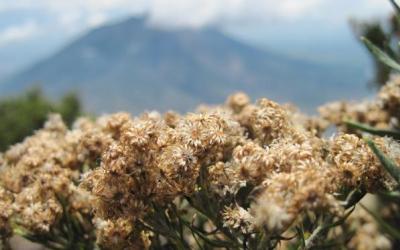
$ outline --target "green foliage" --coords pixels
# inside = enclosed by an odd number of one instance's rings
[[[374,58],[376,71],[376,77],[375,82],[384,85],[388,79],[391,72],[400,72],[400,7],[395,0],[389,0],[394,8],[395,12],[389,22],[385,26],[377,22],[367,24],[365,23],[358,26],[359,30],[361,30],[362,40]],[[381,208],[398,207],[400,200],[400,168],[395,161],[391,159],[379,149],[372,139],[367,138],[366,142],[379,160],[382,166],[387,172],[397,183],[395,190],[385,190],[378,192],[379,204]],[[397,210],[385,215],[361,205],[364,210],[372,216],[380,227],[382,231],[391,237],[393,241],[393,249],[398,249],[400,246],[400,224],[397,222],[400,216]],[[383,136],[390,137],[396,140],[400,140],[400,131],[396,130],[385,130],[379,129],[355,122],[351,121],[344,121],[348,127],[378,136]]]
[[[345,124],[350,128],[363,131],[374,135],[381,136],[388,136],[393,138],[397,140],[400,140],[400,131],[391,130],[383,129],[379,129],[363,124],[353,121],[345,121]]]
[[[365,37],[362,37],[362,40],[371,53],[375,56],[377,60],[393,69],[393,70],[400,71],[400,65],[389,55],[378,47],[376,46],[369,40]]]
[[[382,165],[391,176],[395,179],[398,184],[400,184],[400,168],[396,165],[394,161],[388,158],[384,153],[380,151],[373,141],[369,139],[366,139],[367,142],[369,146],[378,158],[380,161]]]
[[[397,14],[400,14],[400,7],[395,0],[390,0],[391,3],[395,10]]]
[[[375,211],[369,209],[361,204],[362,208],[373,217],[383,231],[387,234],[391,236],[391,238],[395,240],[394,246],[398,246],[400,242],[400,230],[398,224],[392,224],[396,221],[395,219],[399,214],[393,214],[391,215],[393,219],[389,221],[385,220],[380,214]],[[381,163],[383,167],[393,178],[397,183],[400,184],[400,168],[395,162],[382,152],[372,140],[366,137],[366,141],[368,145],[375,154]],[[390,136],[398,139],[400,133],[396,131],[380,130],[370,127],[366,125],[353,122],[345,122],[349,125],[354,128],[362,131],[380,136]],[[381,206],[390,206],[390,204],[399,204],[400,190],[398,185],[396,191],[383,191],[378,194],[378,196],[382,202]]]
[[[370,52],[374,61],[375,73],[375,79],[373,79],[373,83],[379,86],[384,85],[388,80],[390,75],[393,70],[399,71],[400,67],[397,62],[400,60],[400,50],[397,45],[400,40],[400,24],[397,16],[393,15],[388,22],[372,21],[361,22],[353,21],[352,24],[354,31],[358,37],[362,37],[362,41]],[[391,1],[396,10],[398,10],[398,5],[392,0]]]
[[[61,114],[63,118],[64,121],[70,126],[81,113],[81,105],[79,100],[76,94],[72,93],[69,93],[64,96],[59,104],[56,108],[56,112]]]
[[[19,96],[6,98],[0,101],[0,151],[4,151],[11,145],[21,141],[27,136],[33,133],[33,131],[42,127],[49,113],[53,112],[61,114],[65,122],[70,125],[81,112],[81,106],[76,94],[69,94],[63,97],[59,103],[53,103],[44,96],[40,89],[35,88]]]

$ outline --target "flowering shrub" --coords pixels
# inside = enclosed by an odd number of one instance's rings
[[[357,103],[336,102],[321,107],[319,117],[310,117],[300,113],[292,106],[279,104],[267,99],[262,99],[253,104],[245,93],[235,93],[221,106],[201,106],[197,112],[184,115],[171,112],[162,115],[152,111],[135,118],[125,112],[100,117],[94,121],[87,118],[79,118],[69,130],[58,114],[51,115],[44,127],[0,155],[0,249],[10,248],[9,239],[15,236],[21,236],[48,249],[360,249],[398,249],[400,245],[400,168],[399,125],[400,115],[400,77],[393,76],[373,100]],[[399,72],[400,64],[369,41],[365,40],[366,45],[376,55],[378,60]],[[322,136],[329,125],[335,125],[339,133],[329,138]],[[400,8],[395,1],[391,1],[400,15]]]
[[[354,128],[355,121],[390,129],[398,121],[397,106],[400,101],[400,80],[394,79],[379,94],[376,101],[358,105],[334,104],[321,108],[321,117],[309,117],[300,113],[290,106],[283,106],[267,99],[262,99],[253,104],[244,93],[233,94],[224,105],[211,107],[203,106],[195,113],[182,115],[172,112],[161,115],[154,112],[135,117],[125,113],[102,116],[95,120],[80,117],[69,130],[58,115],[51,115],[44,128],[4,152],[0,160],[0,233],[4,247],[8,247],[8,239],[14,235],[19,235],[50,249],[176,249],[211,249],[215,248],[238,249],[312,249],[344,247],[348,249],[390,249],[396,245],[397,239],[377,222],[377,215],[370,206],[364,209],[357,205],[365,193],[392,195],[398,180],[381,164],[382,158],[373,154],[376,150],[391,157],[393,164],[400,163],[399,145],[392,139],[372,136],[367,143]],[[330,123],[336,124],[342,132],[328,139],[321,136]],[[398,211],[397,203],[387,202],[388,206],[377,209],[388,218]],[[343,122],[344,118],[353,120],[353,125]]]

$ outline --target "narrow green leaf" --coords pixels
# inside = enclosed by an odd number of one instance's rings
[[[371,139],[366,139],[366,141],[369,146],[378,158],[381,163],[383,166],[396,181],[399,185],[400,183],[400,169],[396,164],[396,163],[384,155],[384,153],[379,150],[375,144]]]
[[[363,37],[361,39],[364,43],[368,49],[372,54],[376,56],[377,59],[386,65],[390,67],[395,70],[400,71],[400,65],[386,53],[376,46],[370,41],[367,38]]]
[[[299,238],[299,242],[300,240],[299,245],[302,247],[300,248],[304,248],[305,246],[305,238],[303,226],[299,227],[296,227],[296,231]]]
[[[353,121],[347,120],[344,121],[348,127],[364,131],[365,132],[375,135],[382,136],[388,136],[394,138],[392,139],[400,140],[400,132],[396,131],[390,130],[377,129],[373,127]]]
[[[400,12],[400,7],[396,1],[397,0],[390,0],[390,1],[392,5],[396,11],[396,12],[399,16]]]
[[[351,191],[349,195],[347,197],[343,204],[343,206],[346,210],[347,209],[353,206],[359,202],[365,195],[366,193],[364,190],[356,189],[352,191]]]
[[[190,223],[184,220],[181,221],[190,229],[192,233],[194,233],[200,237],[204,242],[211,246],[219,248],[221,247],[224,248],[228,248],[228,249],[240,247],[234,242],[227,241],[216,239],[211,239],[209,238],[201,232],[202,231],[198,229]]]
[[[378,192],[379,195],[387,199],[395,200],[399,200],[400,198],[400,191],[391,191],[387,192]]]

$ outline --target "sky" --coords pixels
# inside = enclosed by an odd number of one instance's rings
[[[348,23],[349,18],[355,18],[367,20],[384,17],[392,9],[388,0],[245,0],[82,0],[0,0],[0,76],[10,74],[51,53],[78,36],[95,27],[108,22],[117,21],[132,15],[147,14],[150,24],[169,29],[183,27],[197,28],[207,26],[215,26],[243,40],[279,51],[296,54],[300,57],[307,55],[314,56],[310,51],[319,51],[310,41],[316,41],[321,48],[321,53],[335,45],[342,43],[345,48],[351,36]],[[332,51],[332,57],[337,52]]]

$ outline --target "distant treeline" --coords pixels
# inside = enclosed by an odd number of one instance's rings
[[[9,146],[22,141],[27,136],[33,133],[37,129],[41,128],[46,120],[49,113],[60,113],[67,124],[70,125],[81,112],[81,104],[75,92],[64,95],[59,102],[54,102],[50,100],[45,96],[40,88],[33,88],[22,94],[17,96],[0,99],[0,151],[6,150]]]

